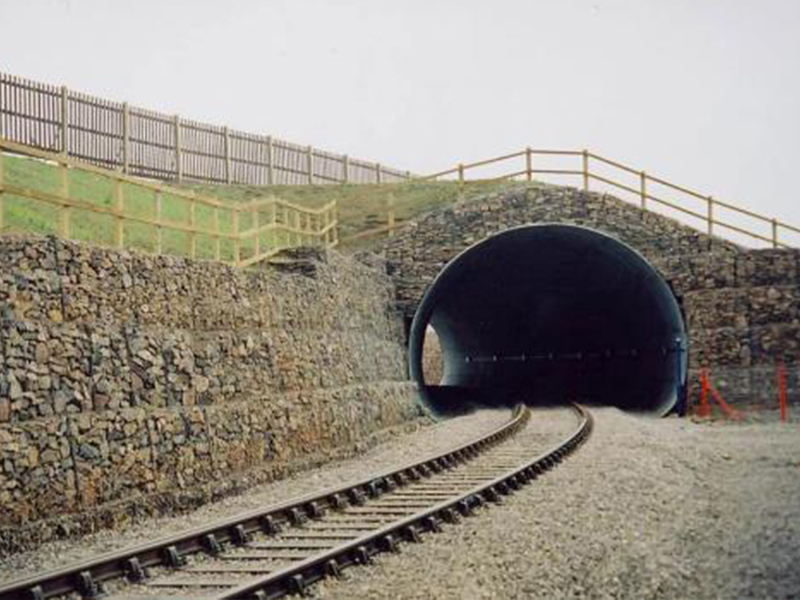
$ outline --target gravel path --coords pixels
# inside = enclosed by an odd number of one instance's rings
[[[186,515],[152,519],[114,531],[103,531],[78,541],[64,541],[49,543],[32,552],[22,553],[0,560],[0,582],[25,576],[87,558],[100,553],[151,540],[157,536],[165,536],[212,521],[330,487],[424,457],[429,454],[443,451],[474,438],[506,422],[510,417],[510,411],[484,411],[468,416],[437,423],[429,423],[416,431],[395,437],[367,451],[360,457],[333,463],[294,475],[283,480],[256,487],[244,494],[207,505]]]
[[[800,423],[714,426],[679,419],[643,420],[612,409],[595,410],[596,428],[591,440],[564,464],[504,502],[436,535],[426,536],[422,545],[402,547],[402,554],[376,556],[374,567],[349,569],[343,582],[327,582],[314,588],[315,597],[331,600],[360,598],[464,600],[524,598],[793,599],[800,598]]]

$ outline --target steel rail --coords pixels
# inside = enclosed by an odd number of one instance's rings
[[[441,453],[430,454],[425,458],[383,471],[353,482],[238,515],[149,542],[103,554],[91,559],[0,585],[0,600],[42,600],[75,592],[87,597],[100,595],[103,581],[122,577],[135,578],[146,568],[157,566],[180,566],[187,555],[210,550],[209,546],[224,544],[244,545],[249,535],[259,532],[273,533],[285,525],[297,525],[329,509],[338,509],[352,497],[376,496],[409,480],[418,478],[420,472],[439,472],[477,455],[503,441],[516,432],[527,422],[530,412],[527,408],[518,407],[507,422],[484,434]]]
[[[330,576],[337,576],[342,569],[350,566],[367,563],[374,554],[397,550],[397,540],[417,541],[420,531],[437,532],[441,521],[458,522],[458,514],[465,516],[484,503],[495,501],[501,496],[510,494],[553,467],[582,444],[589,436],[593,427],[592,415],[580,405],[572,405],[579,418],[579,425],[569,436],[550,449],[501,474],[489,482],[478,485],[468,491],[441,502],[410,516],[403,518],[336,547],[295,563],[290,566],[204,599],[209,600],[242,600],[253,598],[260,600],[270,600],[290,594],[303,593],[309,584]]]

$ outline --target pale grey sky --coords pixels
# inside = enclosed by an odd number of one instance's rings
[[[795,199],[800,163],[800,88],[797,63],[800,56],[800,0],[410,0],[389,2],[378,0],[183,0],[0,0],[0,70],[167,112],[254,132],[269,134],[423,173],[525,147],[588,148],[723,199],[800,224],[800,206]]]

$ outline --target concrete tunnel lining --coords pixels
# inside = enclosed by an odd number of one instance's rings
[[[564,224],[537,224],[508,229],[471,246],[448,263],[425,292],[411,325],[409,344],[409,367],[427,406],[439,414],[467,411],[479,406],[504,406],[523,401],[529,404],[558,404],[571,401],[614,406],[631,411],[664,416],[678,404],[685,389],[687,334],[678,302],[665,280],[639,253],[620,241],[592,229]],[[435,328],[443,352],[444,374],[441,383],[425,382],[422,367],[423,342],[428,326]]]

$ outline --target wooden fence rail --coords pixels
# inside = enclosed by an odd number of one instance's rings
[[[226,262],[237,267],[249,266],[272,256],[284,249],[299,246],[336,246],[338,242],[337,206],[335,200],[317,209],[298,206],[276,198],[270,198],[243,203],[232,203],[136,178],[77,160],[0,139],[0,232],[35,233],[50,232],[62,238],[104,243],[119,248],[135,248],[157,253],[171,253]],[[41,169],[33,180],[15,181],[3,158],[8,154],[50,164],[54,169]],[[48,173],[57,172],[56,181],[49,181]],[[91,186],[92,192],[86,195],[86,188]]]
[[[416,179],[416,181],[450,179],[465,184],[469,172],[491,166],[496,169],[489,178],[485,175],[471,180],[495,179],[499,180],[523,178],[531,182],[536,175],[553,175],[578,177],[584,190],[588,191],[592,181],[604,184],[613,190],[630,193],[643,210],[652,210],[652,206],[662,207],[675,214],[692,219],[692,226],[700,223],[703,231],[709,235],[718,235],[733,232],[747,240],[768,245],[774,248],[788,248],[800,246],[800,237],[792,244],[786,240],[787,235],[795,237],[800,233],[800,228],[703,194],[586,150],[560,150],[534,149],[529,147],[521,151],[471,163],[459,164],[449,169]],[[567,168],[536,168],[537,158],[553,159],[553,156],[579,162]],[[685,198],[681,203],[653,193],[653,186],[658,186],[671,195],[679,194]],[[618,177],[621,172],[634,179],[634,184],[622,182]],[[721,211],[740,222],[733,223],[718,216]],[[512,161],[517,161],[518,165],[507,166]],[[687,204],[689,200],[695,202],[694,206]],[[607,173],[599,167],[612,171]]]
[[[378,164],[291,143],[274,137],[236,131],[222,126],[211,125],[95,97],[61,87],[0,73],[0,138],[78,159],[127,174],[162,180],[188,180],[252,185],[397,182],[412,178],[410,173]]]

